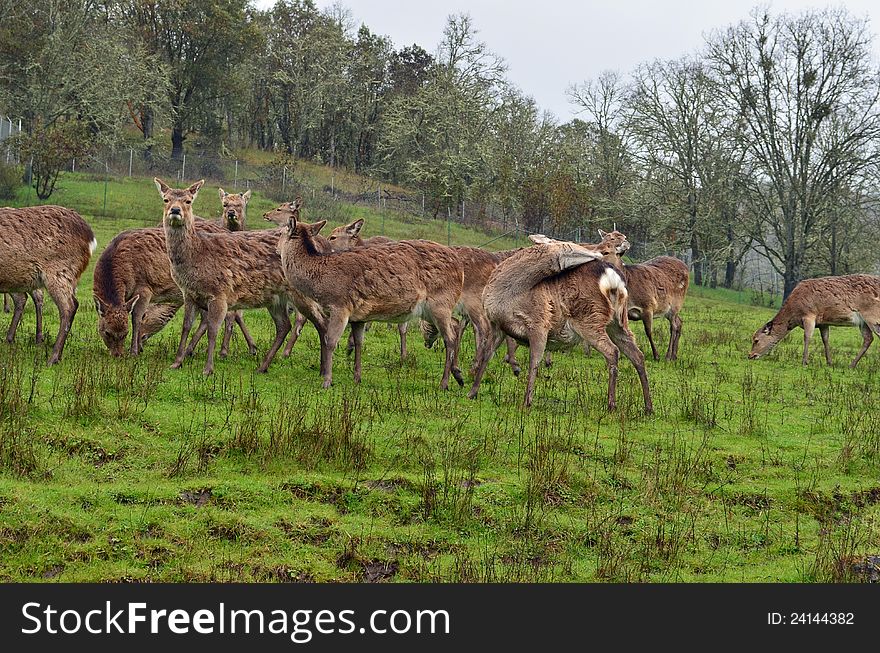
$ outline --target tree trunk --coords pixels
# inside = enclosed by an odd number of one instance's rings
[[[152,145],[150,142],[153,136],[154,122],[154,115],[152,109],[145,107],[142,112],[142,127],[144,140],[147,144],[143,151],[143,160],[149,164],[152,164]]]
[[[830,274],[835,277],[838,273],[838,257],[837,234],[837,220],[836,215],[833,215],[831,222],[831,242],[830,246],[831,250],[830,263]]]
[[[732,260],[726,261],[724,284],[724,288],[732,288],[735,280],[736,267],[736,263]]]
[[[183,148],[183,144],[185,137],[183,133],[183,126],[175,125],[172,129],[171,137],[172,141],[172,147],[171,158],[174,160],[181,160],[184,152]]]
[[[702,255],[696,233],[692,232],[691,241],[691,245],[692,261],[694,273],[694,285],[703,286],[703,266]]]

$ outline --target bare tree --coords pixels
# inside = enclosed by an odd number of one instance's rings
[[[730,115],[742,121],[742,143],[753,171],[748,190],[758,220],[753,236],[760,250],[783,277],[786,298],[804,274],[804,268],[841,189],[877,167],[878,158],[877,139],[880,135],[880,114],[878,74],[872,64],[871,37],[866,20],[854,18],[842,8],[773,17],[767,11],[754,11],[752,19],[713,34],[708,42],[708,59],[720,82],[718,88],[727,101]]]

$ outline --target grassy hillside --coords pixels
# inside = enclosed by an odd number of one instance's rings
[[[278,358],[267,376],[258,375],[238,332],[229,359],[217,363],[215,376],[203,379],[204,347],[180,372],[168,369],[179,332],[180,316],[136,358],[111,359],[97,336],[90,267],[79,287],[81,306],[61,365],[45,369],[49,346],[33,345],[34,316],[30,307],[15,345],[0,348],[0,580],[133,581],[815,581],[860,580],[865,556],[879,551],[880,452],[879,353],[872,350],[855,371],[846,367],[861,341],[856,329],[832,329],[834,368],[823,366],[818,337],[811,366],[801,367],[799,331],[764,360],[746,361],[750,335],[773,311],[728,301],[726,293],[697,290],[687,300],[679,362],[647,364],[657,415],[643,417],[637,376],[623,361],[616,414],[604,411],[607,376],[603,359],[578,352],[555,356],[553,367],[541,370],[533,408],[520,407],[524,386],[496,356],[477,401],[466,400],[464,388],[438,392],[443,350],[425,350],[414,333],[406,362],[397,358],[396,331],[377,324],[366,335],[364,381],[357,387],[343,350],[335,356],[334,388],[320,388],[317,333],[308,326],[289,360]],[[159,222],[160,201],[150,181],[128,180],[108,184],[107,210],[103,209],[103,183],[69,175],[51,201],[77,209],[94,226],[102,249],[118,230]],[[391,212],[385,215],[385,234],[447,241],[446,223],[401,219]],[[271,341],[272,324],[266,311],[248,311],[245,317],[262,353]],[[366,216],[368,234],[380,233],[382,216],[362,207],[337,206],[334,224]],[[220,212],[215,188],[204,188],[194,208],[207,218]],[[490,237],[454,227],[451,242],[479,245]],[[252,227],[271,203],[256,195],[249,214]],[[47,330],[57,330],[57,311],[48,303]],[[657,322],[658,340],[665,348],[668,326]],[[463,361],[473,357],[472,335],[463,345]],[[647,348],[640,323],[632,324],[642,347]]]

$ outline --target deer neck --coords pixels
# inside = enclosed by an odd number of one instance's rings
[[[183,225],[179,227],[173,227],[165,219],[164,227],[166,246],[172,266],[186,265],[192,262],[193,258],[193,250],[195,234],[195,228],[193,220],[185,220]]]

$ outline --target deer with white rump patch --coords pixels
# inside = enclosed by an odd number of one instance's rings
[[[609,369],[608,410],[616,408],[617,365],[620,351],[632,362],[640,377],[646,413],[653,413],[653,408],[643,355],[628,327],[626,286],[622,277],[611,264],[600,260],[602,252],[574,243],[557,241],[539,235],[530,237],[536,244],[520,251],[500,263],[491,276],[483,293],[484,306],[494,328],[530,348],[528,377],[524,405],[531,406],[537,370],[546,349],[568,349],[585,342],[604,355]],[[490,346],[483,351],[469,397],[475,397],[483,374],[494,349]],[[500,344],[500,337],[495,337],[495,348]]]
[[[64,207],[49,205],[24,208],[0,208],[0,260],[4,261],[0,269],[0,292],[32,294],[36,302],[35,290],[45,288],[58,308],[60,317],[59,332],[47,365],[53,365],[61,359],[65,343],[79,305],[76,295],[76,286],[97,245],[93,231],[78,213]]]

